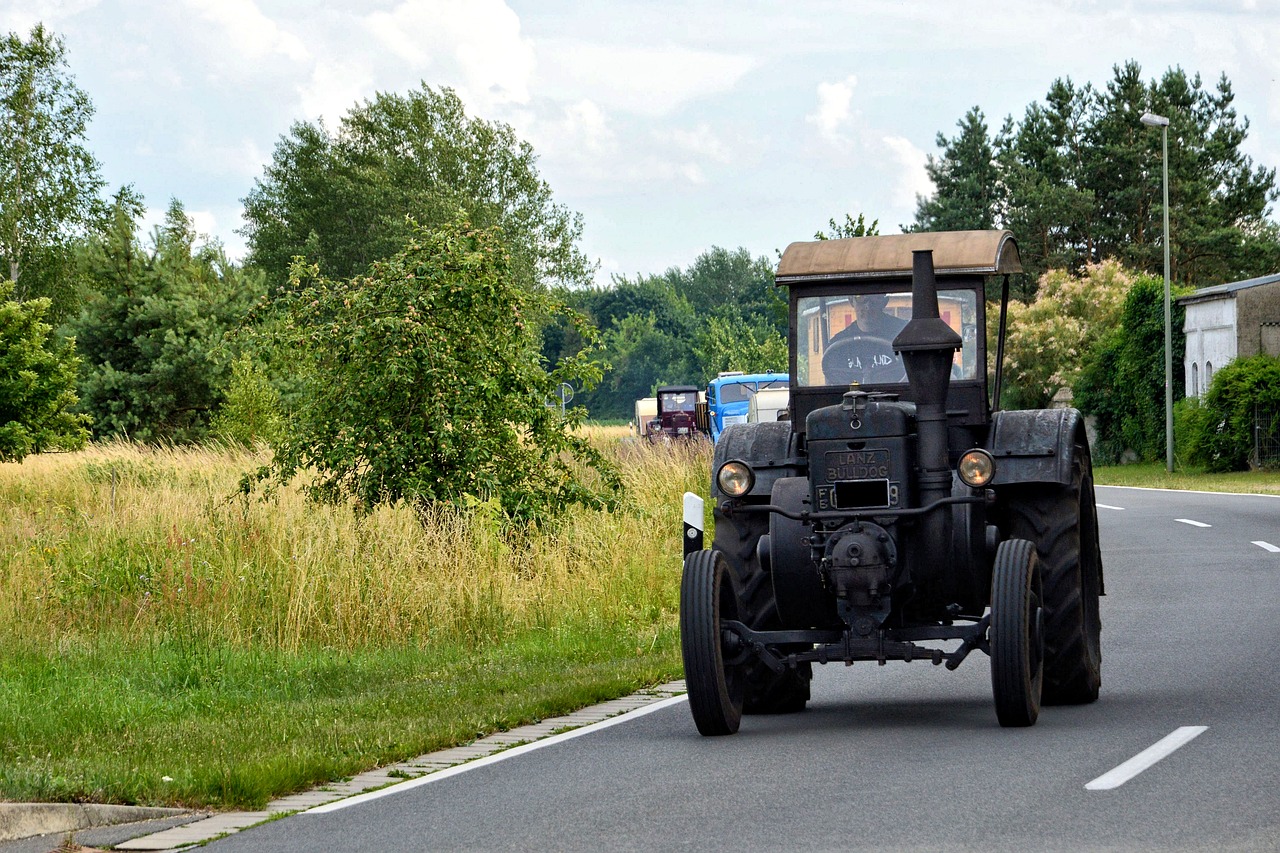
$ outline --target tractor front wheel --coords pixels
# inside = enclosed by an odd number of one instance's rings
[[[681,645],[689,704],[698,731],[704,736],[733,735],[739,728],[743,707],[745,679],[740,665],[725,665],[723,620],[738,620],[738,597],[724,556],[716,550],[702,550],[689,555],[685,561],[681,585],[680,616]]]
[[[992,579],[990,648],[992,685],[997,717],[1002,727],[1022,727],[1034,725],[1039,713],[1043,680],[1042,591],[1037,554],[1033,542],[1018,539],[1002,542],[997,550]]]

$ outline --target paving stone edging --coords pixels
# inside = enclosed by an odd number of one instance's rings
[[[431,753],[359,774],[352,779],[272,800],[263,811],[220,813],[179,826],[116,844],[113,849],[135,851],[169,851],[208,841],[252,826],[281,815],[302,811],[372,790],[419,777],[565,731],[596,723],[684,693],[686,684],[681,679],[561,716],[490,735],[468,744]]]

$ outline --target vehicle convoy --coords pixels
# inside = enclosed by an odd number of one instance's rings
[[[729,425],[749,422],[750,401],[760,392],[784,390],[788,388],[789,378],[786,374],[772,373],[745,374],[737,371],[721,373],[708,383],[706,395],[709,431],[713,442],[718,442],[723,430]]]
[[[679,609],[688,701],[698,730],[706,736],[737,732],[743,714],[799,711],[809,702],[813,663],[922,660],[956,669],[975,648],[989,655],[996,717],[1002,726],[1032,726],[1043,704],[1081,704],[1097,699],[1101,678],[1099,595],[1104,594],[1089,446],[1080,412],[1073,409],[1001,411],[991,403],[999,400],[1010,275],[1021,271],[1017,245],[1007,230],[877,236],[790,244],[780,259],[776,282],[790,287],[790,419],[727,426],[715,448],[711,484],[715,530],[711,549],[702,550],[700,535],[688,531]],[[999,286],[997,350],[989,388],[986,337],[988,281]]]

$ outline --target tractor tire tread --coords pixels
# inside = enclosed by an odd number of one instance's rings
[[[760,538],[768,532],[768,516],[742,513],[730,519],[716,508],[714,548],[724,554],[735,580],[742,609],[740,617],[752,629],[767,630],[781,628],[771,578],[759,565],[756,550]],[[811,664],[805,663],[796,669],[777,674],[760,662],[753,662],[746,665],[746,691],[743,710],[744,714],[774,714],[793,713],[804,709],[810,697]]]
[[[1089,485],[1089,504],[1092,500],[1091,480],[1085,478],[1082,464],[1078,463],[1071,485],[1037,484],[1021,487],[1016,498],[1009,502],[1011,536],[1033,540],[1038,552],[1045,605],[1044,630],[1045,655],[1043,701],[1047,705],[1086,704],[1097,700],[1100,686],[1100,651],[1096,634],[1100,626],[1098,616],[1089,617],[1088,610],[1097,608],[1096,598],[1100,567],[1097,562],[1097,538],[1082,535],[1087,527],[1081,514],[1093,510],[1082,499],[1084,486]],[[1082,575],[1082,568],[1096,573],[1087,590]],[[1089,570],[1083,559],[1087,551],[1093,551],[1087,558],[1093,565]],[[1091,645],[1089,631],[1096,633]],[[1094,601],[1086,601],[1086,595],[1093,595]]]

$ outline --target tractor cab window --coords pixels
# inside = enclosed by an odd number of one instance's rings
[[[667,412],[693,412],[695,409],[695,395],[690,393],[666,393],[661,395],[661,410]]]
[[[755,383],[732,383],[721,386],[720,403],[744,402],[748,400],[755,390]]]
[[[893,350],[892,341],[911,318],[911,292],[903,291],[801,296],[797,301],[796,382],[801,387],[859,384],[902,384],[906,382],[905,368],[900,355]],[[952,374],[952,380],[973,380],[979,377],[978,352],[977,293],[973,290],[939,290],[939,313],[941,318],[962,337],[962,348],[956,353]]]

